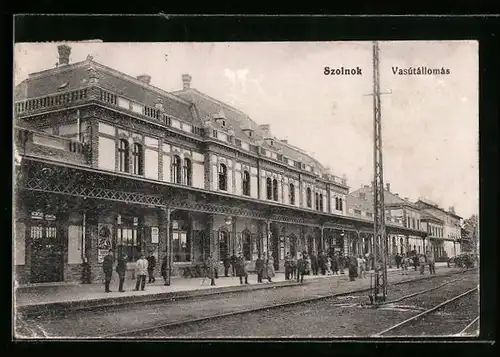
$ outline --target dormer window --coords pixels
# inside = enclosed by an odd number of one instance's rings
[[[272,146],[274,145],[274,141],[272,139],[270,142],[271,147]]]
[[[65,89],[67,87],[68,83],[69,82],[66,82],[62,84],[57,88],[60,90]]]
[[[221,121],[221,126],[224,127],[226,126],[226,121],[224,120]]]

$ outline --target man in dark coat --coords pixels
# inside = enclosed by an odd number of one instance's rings
[[[395,257],[395,261],[397,268],[398,269],[399,269],[401,262],[401,257],[399,253],[396,253]]]
[[[156,265],[156,259],[152,252],[147,259],[148,261],[148,276],[149,278],[148,283],[154,283],[155,281],[154,273],[154,269]]]
[[[325,275],[326,273],[326,256],[323,251],[320,251],[318,261],[319,268],[322,275]]]
[[[307,267],[307,263],[305,253],[303,253],[301,257],[297,262],[297,282],[299,282],[303,283],[304,276],[306,273]]]
[[[292,260],[289,253],[287,253],[285,257],[284,267],[285,269],[285,280],[289,280],[290,278],[292,266],[291,268],[291,262]]]
[[[116,267],[116,271],[119,277],[119,292],[124,292],[123,286],[124,284],[126,269],[126,255],[122,255],[122,256],[118,258],[117,266]]]
[[[312,274],[314,275],[318,275],[318,260],[317,256],[313,253],[312,252],[310,256],[311,262],[311,266]]]
[[[109,288],[112,276],[113,270],[113,260],[114,262],[112,251],[110,248],[107,255],[104,258],[102,268],[103,266],[103,270],[105,279],[105,292],[111,292]]]
[[[231,259],[229,255],[230,254],[227,254],[223,261],[224,269],[224,273],[225,277],[228,277],[230,266],[231,268]]]
[[[358,266],[357,259],[357,258],[353,256],[348,256],[350,257],[345,257],[347,258],[348,266],[348,272],[350,281],[354,281],[357,276],[358,276],[357,271]]]
[[[257,260],[256,258],[255,267],[257,275],[257,282],[261,283],[262,281],[262,277],[264,266],[264,262],[259,253]]]
[[[237,258],[235,254],[233,252],[233,254],[230,259],[230,261],[232,268],[232,275],[233,277],[236,276],[236,266]]]
[[[164,280],[164,285],[169,285],[168,281],[167,280],[167,269],[168,259],[168,255],[165,255],[162,262],[161,267],[161,274]]]
[[[245,264],[246,263],[244,259],[240,253],[237,259],[236,264],[236,272],[240,279],[240,284],[243,284],[243,276],[245,279],[245,284],[249,284],[248,281],[248,275],[247,270]]]

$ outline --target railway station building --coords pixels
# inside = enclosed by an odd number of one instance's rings
[[[197,276],[201,262],[209,255],[218,259],[241,252],[252,268],[258,256],[273,256],[276,269],[282,270],[286,252],[298,257],[299,252],[340,251],[344,254],[360,254],[371,250],[373,245],[373,217],[351,213],[349,189],[346,178],[335,175],[301,149],[275,137],[268,125],[259,125],[244,113],[193,88],[191,76],[179,74],[180,91],[167,92],[152,85],[150,75],[133,77],[96,62],[90,55],[83,61],[70,63],[71,47],[62,44],[58,48],[59,62],[56,67],[32,74],[15,88],[15,148],[14,257],[16,281],[21,284],[80,281],[83,261],[90,265],[92,282],[102,279],[102,260],[109,250],[128,256],[130,275],[140,254],[155,254],[159,263],[166,255],[171,276]],[[428,233],[419,226],[406,226],[399,216],[387,221],[387,232],[406,245],[412,237],[424,237]]]

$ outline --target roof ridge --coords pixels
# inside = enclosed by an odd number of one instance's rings
[[[85,61],[92,65],[96,65],[102,69],[108,72],[119,77],[124,77],[124,79],[132,81],[134,83],[163,95],[164,95],[183,104],[191,105],[192,103],[169,92],[156,86],[146,83],[134,77],[123,72],[119,71],[107,66],[95,61],[91,60],[87,60]]]

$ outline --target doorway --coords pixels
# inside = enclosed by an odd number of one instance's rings
[[[55,216],[42,214],[33,216],[32,217],[30,229],[31,253],[31,274],[30,283],[40,283],[59,282],[63,281],[64,257],[64,244],[63,246],[64,237],[61,236],[61,232],[56,225]]]

